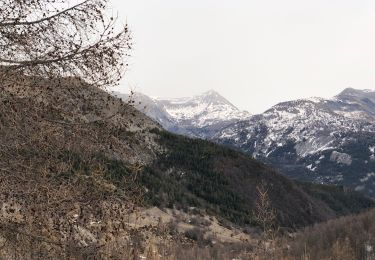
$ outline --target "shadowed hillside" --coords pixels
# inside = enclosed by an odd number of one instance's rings
[[[256,222],[253,215],[258,194],[256,190],[257,186],[264,185],[268,191],[271,203],[278,213],[278,220],[280,225],[288,227],[300,227],[346,214],[349,214],[374,205],[373,201],[365,198],[360,194],[331,186],[308,184],[299,184],[284,177],[262,163],[257,161],[246,155],[228,148],[222,147],[207,141],[192,139],[168,133],[164,131],[154,130],[159,135],[158,142],[167,149],[152,166],[147,167],[142,176],[142,181],[151,191],[146,195],[149,201],[157,206],[169,207],[176,206],[180,208],[195,207],[202,207],[213,213],[218,214],[223,218],[239,224],[252,224]]]
[[[47,258],[59,256],[106,257],[119,258],[123,252],[137,252],[128,249],[137,241],[140,250],[144,249],[143,242],[152,236],[163,237],[157,229],[136,230],[128,218],[141,206],[145,207],[154,205],[185,210],[190,207],[195,207],[209,215],[214,215],[222,222],[244,225],[259,225],[253,214],[257,197],[255,186],[262,184],[267,188],[272,206],[277,210],[277,218],[280,225],[290,227],[299,227],[329,219],[342,214],[359,211],[367,207],[373,206],[373,202],[350,192],[337,192],[331,193],[329,189],[324,191],[330,199],[316,195],[322,189],[318,186],[305,190],[304,186],[289,180],[262,164],[241,153],[207,142],[173,135],[161,130],[159,125],[127,104],[103,91],[70,77],[54,81],[37,78],[24,77],[23,83],[16,86],[3,82],[0,98],[0,196],[2,204],[0,214],[0,240],[6,244],[0,251],[1,257],[7,258],[11,255],[17,258]],[[337,202],[346,200],[355,201],[357,207]]]

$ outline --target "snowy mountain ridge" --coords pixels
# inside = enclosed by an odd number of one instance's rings
[[[240,110],[217,92],[213,90],[211,90],[192,97],[172,98],[149,97],[140,93],[135,93],[133,97],[137,108],[161,124],[165,128],[170,131],[194,137],[209,138],[213,133],[227,125],[242,120],[250,118],[250,113]],[[124,95],[120,93],[113,93],[117,96],[124,99],[129,99],[128,95]]]
[[[254,115],[241,111],[213,90],[193,97],[168,99],[164,98],[151,98],[139,93],[135,94],[136,107],[158,122],[166,129],[172,132],[189,136],[207,139],[239,149],[271,165],[286,175],[299,180],[348,186],[375,197],[375,155],[373,147],[375,147],[375,91],[348,88],[332,98],[326,99],[316,97],[282,102],[272,107],[261,114]]]
[[[360,191],[364,191],[372,196],[375,196],[375,179],[372,174],[375,170],[375,158],[371,149],[375,144],[375,91],[346,89],[331,99],[325,99],[317,98],[296,100],[279,103],[261,114],[253,116],[249,120],[236,122],[217,132],[212,138],[216,142],[236,147],[258,158],[270,163],[285,174],[297,179],[351,186]]]
[[[186,123],[186,121],[191,121],[191,123],[197,127],[203,127],[215,124],[219,121],[238,120],[249,118],[250,114],[245,111],[241,111],[215,91],[211,90],[202,94],[187,98],[179,98],[169,99],[157,98],[156,100],[168,113],[172,117],[179,123]]]
[[[234,141],[235,145],[240,147],[249,145],[250,140],[259,139],[256,143],[254,140],[253,155],[256,156],[262,155],[268,157],[273,151],[291,141],[296,143],[295,147],[297,154],[301,157],[338,146],[338,142],[346,142],[345,138],[340,138],[347,132],[375,132],[375,128],[372,115],[363,110],[344,110],[341,105],[341,110],[337,110],[338,105],[334,105],[335,99],[328,100],[313,98],[315,99],[304,99],[280,103],[274,106],[262,114],[253,116],[247,122],[241,121],[229,126],[216,134],[213,139],[230,139]],[[346,108],[349,103],[346,103]]]

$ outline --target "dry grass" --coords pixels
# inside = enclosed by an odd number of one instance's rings
[[[295,260],[299,259],[304,260],[353,260],[358,259],[371,260],[375,259],[375,209],[368,212],[355,216],[344,217],[309,227],[299,232],[271,240],[266,239],[266,235],[256,243],[226,243],[211,244],[204,246],[180,244],[175,242],[159,241],[159,245],[154,241],[152,246],[156,257],[148,259],[177,259],[181,260],[196,259],[261,259],[267,260],[272,259]]]
[[[29,79],[21,86],[4,85],[0,95],[0,258],[9,259],[43,259],[74,256],[84,259],[93,255],[104,255],[110,252],[125,252],[132,241],[130,236],[132,229],[127,226],[127,216],[135,210],[135,205],[140,203],[143,191],[136,181],[136,177],[143,163],[153,158],[152,137],[147,131],[147,127],[155,128],[155,124],[140,114],[135,116],[136,111],[102,91],[86,85],[77,86],[73,80],[66,79],[58,81],[61,89],[50,89],[42,78],[38,80],[40,86],[36,85],[36,79]]]
[[[256,241],[237,243],[221,243],[205,238],[203,243],[196,243],[203,238],[198,229],[188,234],[190,241],[180,233],[170,234],[167,226],[149,227],[134,230],[128,222],[128,216],[135,210],[134,206],[139,203],[142,191],[135,180],[140,167],[154,158],[158,146],[148,130],[159,126],[137,112],[106,94],[86,86],[77,88],[70,81],[67,87],[53,91],[45,87],[35,87],[35,78],[33,84],[19,88],[13,87],[3,88],[0,97],[0,259],[138,259],[142,256],[148,259],[331,259],[374,259],[375,233],[375,210],[356,216],[342,218],[308,228],[289,237],[264,236]],[[121,161],[121,165],[111,165],[112,161]],[[196,225],[203,225],[199,219],[194,219]],[[114,176],[108,173],[120,172]]]
[[[292,257],[297,258],[304,254],[309,258],[306,259],[375,259],[374,249],[375,247],[375,210],[371,210],[371,211],[355,216],[344,217],[324,223],[309,227],[297,234],[294,240],[290,242],[290,250],[287,254]]]

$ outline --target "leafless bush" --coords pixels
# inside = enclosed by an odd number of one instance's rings
[[[134,152],[134,148],[146,152],[148,144],[140,142],[136,145],[132,139],[143,139],[137,131],[136,138],[122,135],[125,129],[133,128],[139,118],[134,118],[130,115],[134,109],[86,84],[70,85],[71,81],[60,81],[62,88],[48,90],[48,81],[41,79],[38,86],[25,82],[21,87],[24,91],[18,92],[16,87],[7,87],[0,94],[0,244],[0,257],[9,258],[36,259],[57,258],[74,255],[84,258],[94,255],[110,254],[105,250],[112,247],[119,248],[128,245],[129,241],[116,241],[128,233],[127,216],[135,210],[135,205],[141,204],[143,190],[137,182],[137,176],[142,167],[142,158],[147,152],[139,156]]]
[[[274,238],[276,234],[277,230],[277,219],[276,210],[272,207],[271,202],[268,195],[268,191],[263,184],[256,187],[258,196],[257,199],[254,214],[256,219],[261,226],[263,231],[266,235],[267,237]]]
[[[195,241],[199,243],[202,243],[204,240],[204,233],[205,233],[203,229],[197,227],[193,227],[195,228],[190,229],[185,232],[185,236],[190,239]]]
[[[190,219],[190,224],[196,226],[204,227],[209,226],[211,222],[208,220],[202,217],[196,216],[195,216]]]
[[[373,210],[356,216],[344,217],[324,223],[309,227],[298,233],[292,241],[289,241],[290,247],[289,255],[295,257],[303,256],[303,251],[311,259],[373,259],[375,255],[374,246],[375,248],[375,225],[373,220],[375,219],[375,211]]]

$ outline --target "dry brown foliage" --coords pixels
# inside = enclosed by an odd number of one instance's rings
[[[41,259],[61,257],[72,257],[81,258],[116,254],[133,242],[129,235],[132,230],[127,224],[127,217],[141,202],[143,191],[137,181],[137,175],[143,165],[154,157],[152,137],[147,130],[158,126],[131,107],[92,86],[70,78],[56,80],[60,88],[53,88],[55,82],[40,78],[24,76],[22,85],[14,86],[5,81],[0,96],[0,257],[4,258]]]
[[[1,0],[0,5],[0,66],[4,69],[0,69],[0,81],[11,78],[14,84],[18,82],[20,74],[53,78],[66,77],[73,77],[97,86],[109,86],[117,83],[127,66],[126,59],[132,46],[130,33],[127,25],[117,30],[116,25],[116,17],[106,17],[105,12],[107,0]]]
[[[74,258],[79,259],[113,257],[118,259],[131,258],[137,254],[129,246],[134,242],[132,230],[127,224],[127,218],[141,202],[143,190],[137,182],[137,176],[143,165],[154,158],[155,145],[148,130],[159,126],[129,106],[98,89],[117,84],[127,66],[126,60],[132,47],[130,32],[127,26],[116,28],[116,17],[105,17],[106,0],[5,0],[0,2],[0,208],[0,258],[20,259]]]
[[[371,210],[371,211],[355,216],[344,217],[309,227],[300,232],[290,241],[285,240],[284,243],[288,243],[290,247],[288,254],[292,259],[298,259],[304,253],[307,259],[364,259],[368,260],[375,259],[375,225],[374,221],[375,217],[375,210]]]
[[[277,229],[277,217],[276,210],[272,207],[270,199],[268,193],[268,189],[266,188],[264,184],[261,184],[256,187],[258,197],[256,203],[255,208],[254,215],[256,219],[260,224],[263,230],[267,237],[272,238],[276,237]]]
[[[287,260],[368,260],[375,260],[375,224],[373,220],[375,219],[375,210],[374,210],[355,216],[344,217],[309,227],[296,233],[277,237],[274,241],[262,240],[257,243],[218,244],[202,247],[195,245],[183,245],[175,242],[154,244],[153,246],[158,253],[157,256],[162,256],[166,259],[228,259]]]

